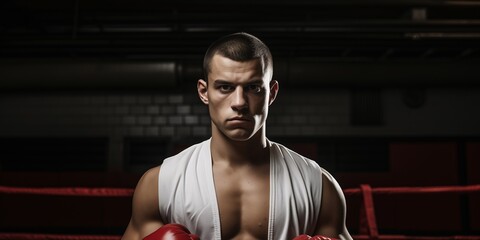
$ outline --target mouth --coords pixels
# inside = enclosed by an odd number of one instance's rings
[[[235,117],[227,119],[227,121],[246,121],[246,122],[250,121],[250,119],[246,117],[244,117],[238,116],[240,117]]]

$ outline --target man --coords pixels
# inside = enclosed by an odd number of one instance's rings
[[[261,40],[247,33],[235,33],[219,39],[210,46],[204,58],[204,69],[205,79],[198,80],[197,89],[201,101],[208,106],[211,122],[211,138],[201,143],[192,146],[175,156],[166,159],[162,165],[148,170],[140,180],[134,193],[132,216],[123,238],[127,240],[194,239],[210,240],[215,239],[324,239],[332,238],[352,239],[345,226],[346,210],[345,201],[341,188],[332,176],[313,161],[267,139],[265,125],[269,107],[275,101],[279,88],[278,81],[272,80],[273,70],[272,56],[269,49]],[[309,235],[318,235],[313,238]]]

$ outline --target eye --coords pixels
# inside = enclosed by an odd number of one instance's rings
[[[230,92],[234,90],[234,87],[230,85],[228,85],[222,84],[224,85],[219,85],[218,88],[221,92]]]
[[[261,85],[255,84],[251,84],[253,85],[248,85],[246,88],[248,89],[245,89],[249,91],[247,92],[255,93],[259,93],[263,91],[261,90],[263,90]]]

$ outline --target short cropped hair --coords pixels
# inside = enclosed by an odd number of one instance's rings
[[[208,81],[208,76],[211,71],[211,62],[214,55],[217,54],[235,61],[247,61],[257,59],[262,59],[263,71],[264,75],[269,70],[273,72],[273,61],[271,51],[266,44],[258,38],[250,34],[243,32],[239,32],[224,36],[212,43],[205,53],[203,64],[203,73],[206,81]]]

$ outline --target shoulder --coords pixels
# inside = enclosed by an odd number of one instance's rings
[[[134,200],[140,198],[139,200],[142,200],[144,196],[145,197],[151,198],[156,197],[151,193],[157,191],[158,181],[158,177],[160,169],[160,166],[157,166],[146,171],[139,180],[135,189],[134,198]]]
[[[339,184],[333,176],[333,175],[323,168],[321,168],[322,174],[322,179],[324,191],[324,195],[328,198],[328,197],[332,198],[337,201],[344,202],[344,198],[343,191],[340,186]]]
[[[157,205],[158,198],[157,179],[160,167],[155,167],[146,171],[142,176],[138,182],[133,196],[132,213],[129,224],[124,234],[124,239],[140,239],[152,232],[159,227],[163,225],[158,212],[158,203]]]
[[[174,201],[175,193],[179,186],[185,184],[185,181],[193,181],[203,176],[198,176],[199,172],[199,165],[204,170],[206,163],[211,164],[211,158],[209,150],[209,142],[207,139],[206,141],[192,145],[179,153],[164,160],[160,167],[158,175],[158,181],[157,185],[160,190],[162,197],[161,206],[165,198],[172,198]]]
[[[160,166],[156,166],[156,167],[151,168],[146,171],[142,176],[140,179],[139,183],[151,184],[153,182],[158,178],[158,175],[160,170]]]
[[[319,233],[335,236],[341,235],[346,236],[349,234],[345,226],[346,216],[346,205],[344,196],[343,191],[338,183],[334,177],[326,170],[322,168],[322,199],[320,217],[320,223]]]
[[[271,146],[274,150],[273,152],[278,155],[280,155],[276,157],[281,157],[288,161],[292,161],[295,162],[295,165],[320,174],[321,173],[321,169],[318,163],[315,161],[306,157],[295,151],[281,144],[274,142],[270,142]]]
[[[162,166],[174,163],[174,165],[178,165],[179,161],[185,160],[186,161],[190,160],[191,157],[199,154],[201,150],[206,148],[209,147],[210,143],[210,139],[209,139],[202,142],[194,144],[184,149],[178,153],[163,160]]]

